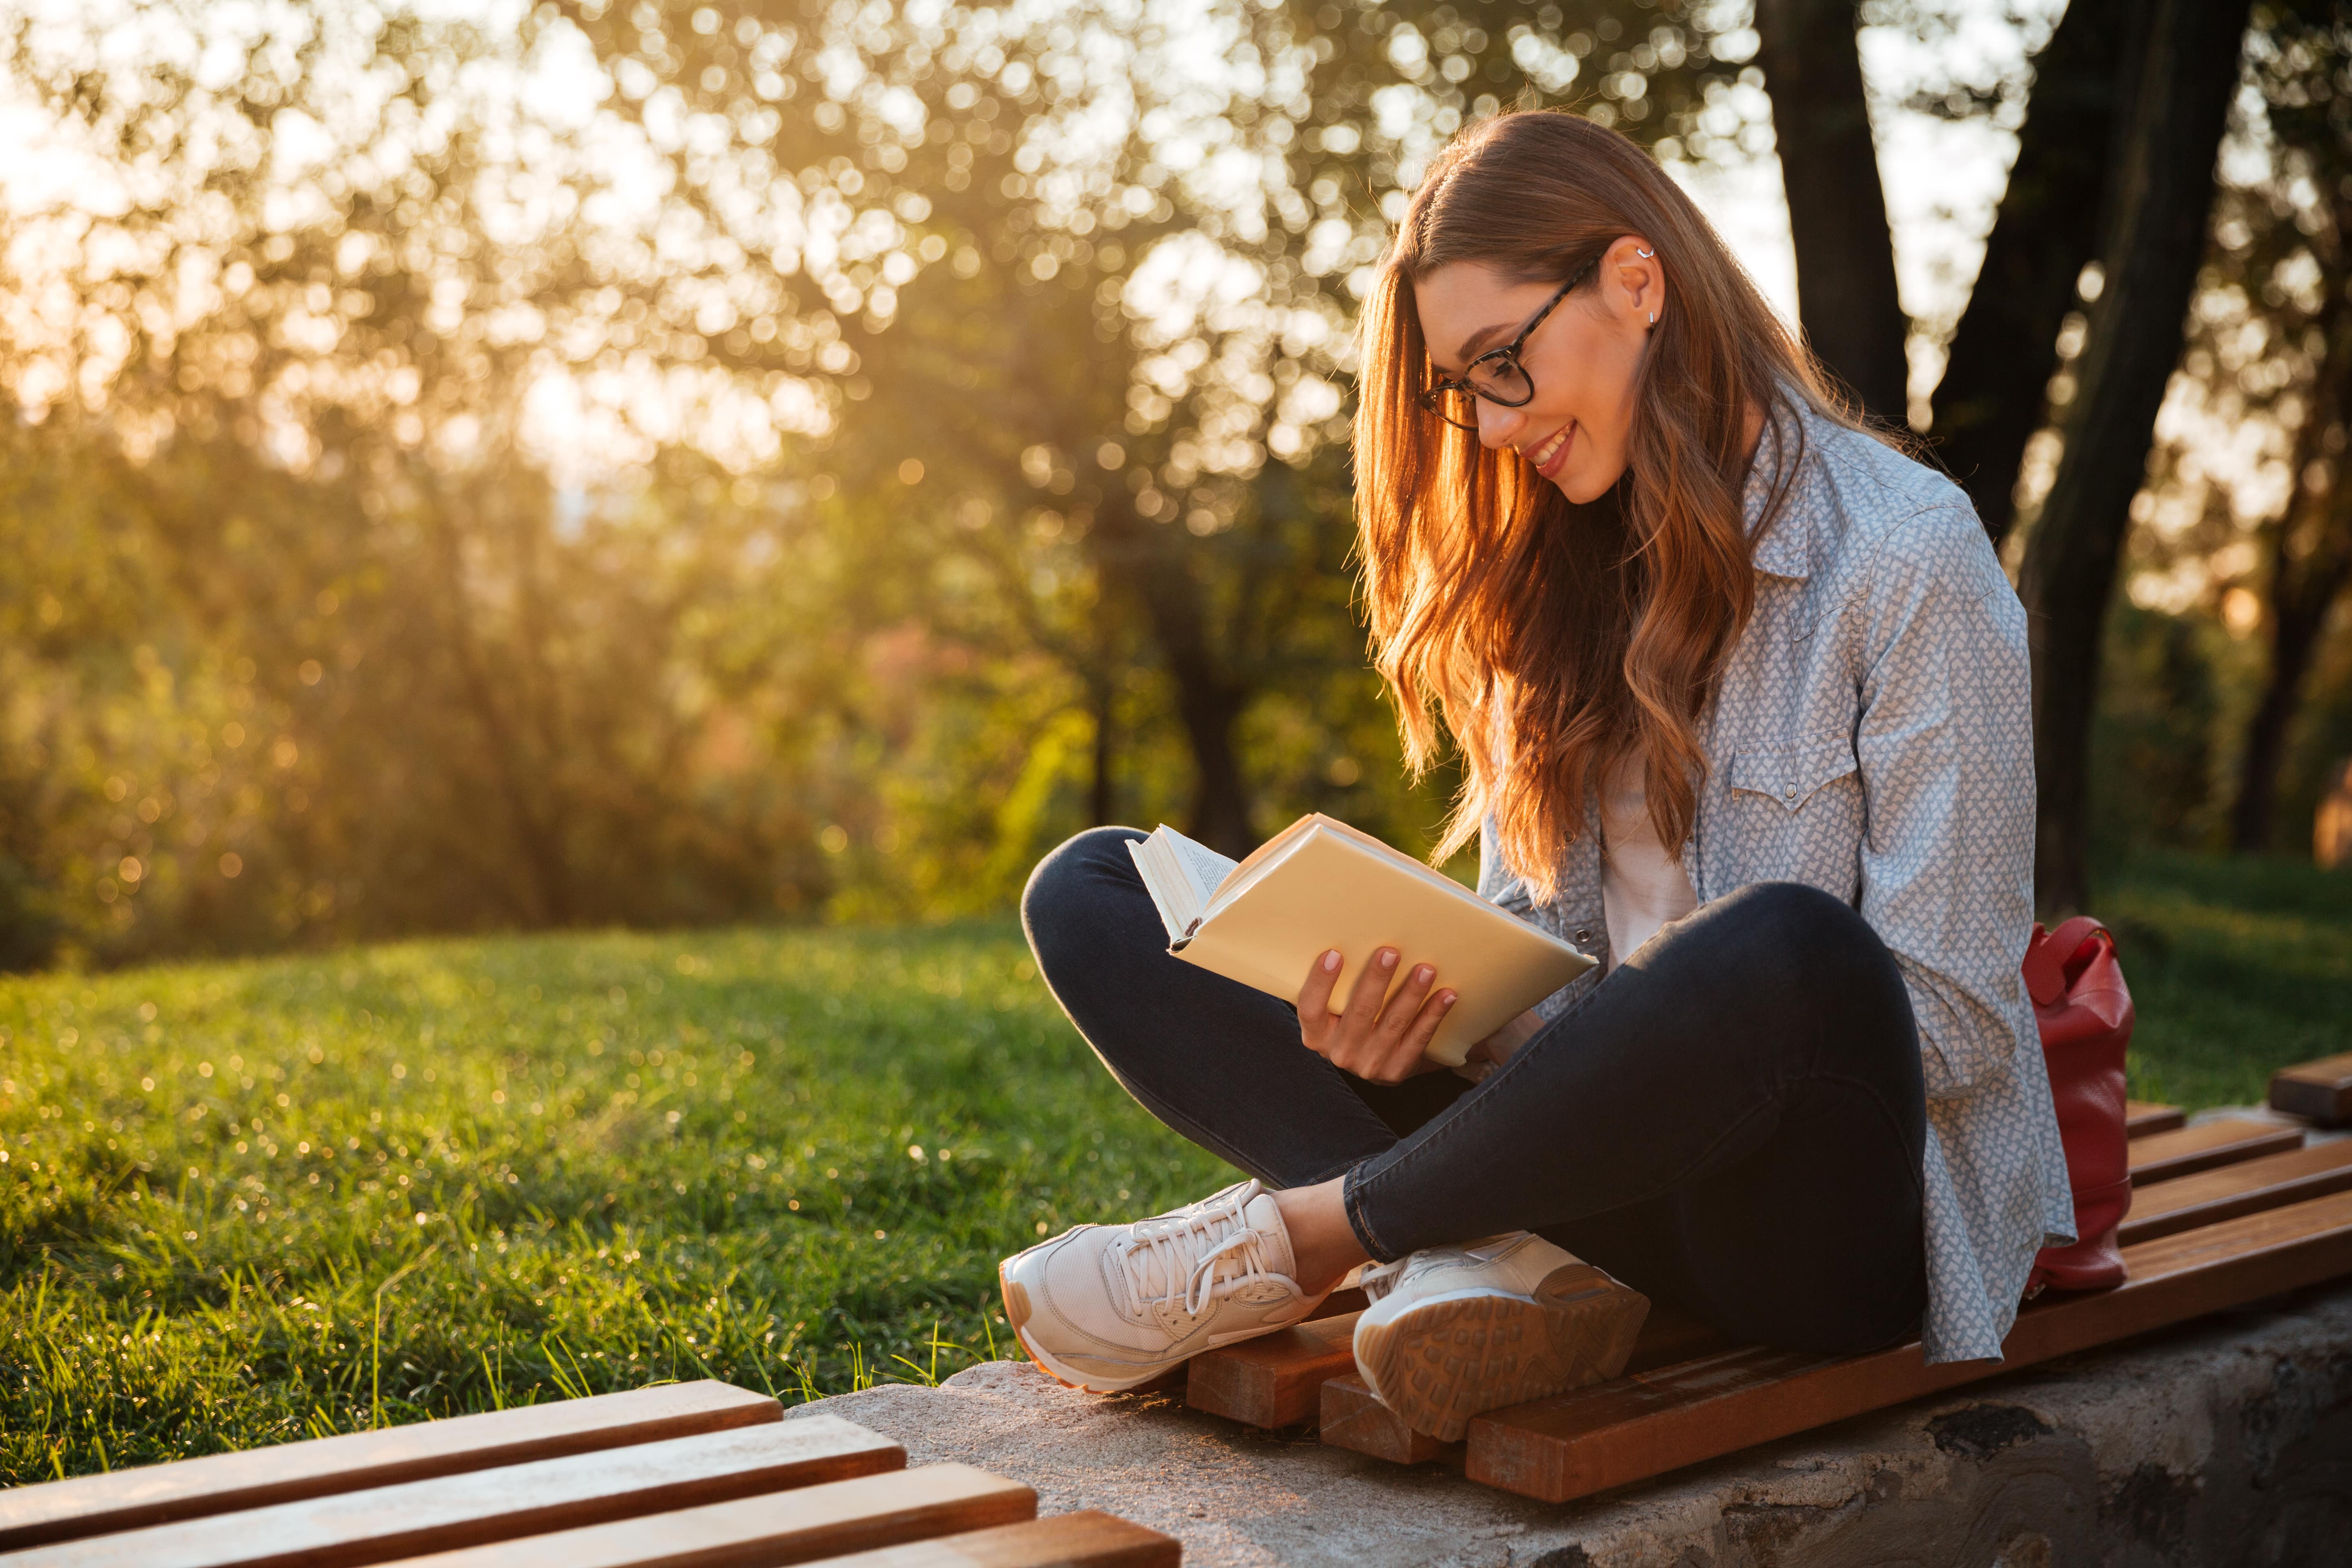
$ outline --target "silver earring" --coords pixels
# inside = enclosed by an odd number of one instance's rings
[[[1645,258],[1652,258],[1654,255],[1654,251],[1637,247],[1637,256]]]
[[[1649,312],[1648,317],[1649,324],[1654,327],[1656,323],[1657,320],[1656,312],[1654,310]]]

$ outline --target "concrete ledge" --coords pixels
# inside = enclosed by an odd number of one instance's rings
[[[1550,1507],[1491,1490],[1440,1468],[1402,1469],[1317,1443],[1249,1432],[1160,1396],[1093,1396],[1061,1388],[1024,1363],[994,1363],[965,1371],[935,1389],[891,1384],[792,1411],[842,1415],[905,1443],[913,1464],[961,1459],[1035,1487],[1045,1512],[1098,1506],[1181,1538],[1188,1565],[1297,1563],[1353,1568],[1456,1563],[1530,1568],[1841,1568],[1897,1564],[2044,1568],[2077,1564],[2338,1564],[2352,1561],[2352,1284],[2346,1283],[1768,1446],[1581,1503]]]

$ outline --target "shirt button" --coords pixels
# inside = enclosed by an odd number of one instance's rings
[[[1574,941],[1579,943],[1583,943],[1591,941],[1591,932],[1589,928],[1579,928],[1574,933]]]
[[[1796,795],[1796,787],[1793,783],[1784,784],[1784,799],[1793,801]]]

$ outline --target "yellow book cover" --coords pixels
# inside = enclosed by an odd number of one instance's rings
[[[1398,984],[1412,965],[1428,963],[1458,998],[1424,1054],[1449,1066],[1461,1066],[1471,1045],[1571,981],[1595,962],[1570,945],[1497,908],[1437,870],[1330,816],[1305,816],[1237,865],[1164,826],[1129,848],[1166,924],[1175,956],[1288,1001],[1295,1000],[1312,965],[1328,950],[1339,949],[1345,963],[1332,994],[1343,1005],[1363,963],[1382,945],[1399,950]]]

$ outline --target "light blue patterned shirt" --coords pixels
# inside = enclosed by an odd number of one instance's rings
[[[1684,864],[1701,904],[1754,882],[1795,880],[1822,889],[1855,906],[1894,953],[1907,984],[1921,1047],[1928,1123],[1923,1172],[1928,1293],[1923,1343],[1928,1362],[1999,1357],[2037,1249],[2072,1238],[2073,1204],[2036,1027],[2019,969],[2032,929],[2035,797],[2025,615],[1967,497],[1949,480],[1865,436],[1804,411],[1801,457],[1790,415],[1767,430],[1744,496],[1750,531],[1761,523],[1780,464],[1797,460],[1787,495],[1757,543],[1755,607],[1701,726],[1709,766]],[[1604,961],[1538,1009],[1555,1017],[1601,981],[1608,957],[1597,825],[1569,848],[1555,898],[1542,906],[1484,843],[1480,892]]]

